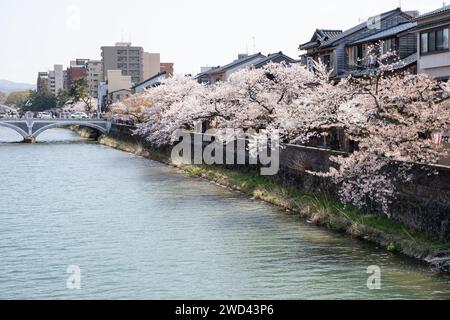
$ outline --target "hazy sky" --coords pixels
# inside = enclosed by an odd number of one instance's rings
[[[162,62],[175,62],[175,73],[198,73],[201,66],[223,65],[235,59],[238,53],[253,52],[253,36],[256,40],[256,51],[266,54],[281,51],[293,57],[299,56],[297,48],[300,43],[307,42],[316,28],[346,29],[369,17],[399,7],[399,0],[379,0],[375,1],[357,0],[340,1],[324,0],[304,1],[294,0],[180,0],[43,0],[0,0],[0,33],[2,44],[0,48],[0,79],[32,83],[36,81],[37,71],[46,71],[55,64],[62,64],[66,67],[70,60],[77,58],[100,59],[100,47],[124,40],[143,47],[147,52],[160,52]],[[402,0],[402,9],[407,10],[418,10],[422,13],[442,7],[442,0]]]

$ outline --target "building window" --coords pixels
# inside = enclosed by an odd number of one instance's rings
[[[421,33],[421,53],[430,53],[443,51],[449,49],[449,31],[448,27],[443,29],[439,29],[424,33]]]
[[[348,53],[348,62],[349,66],[356,66],[357,64],[357,59],[358,61],[357,54],[357,48],[358,47],[354,46],[347,49],[348,50],[347,55]]]
[[[396,39],[394,38],[390,39],[387,39],[383,41],[381,48],[381,54],[386,54],[384,53],[392,52],[396,51],[397,48],[396,43]]]
[[[427,53],[428,51],[428,33],[422,33],[421,36],[421,53]]]
[[[361,45],[352,46],[347,48],[348,64],[350,67],[354,67],[359,66],[366,53],[366,46],[361,44]]]
[[[324,65],[326,65],[329,70],[330,70],[332,66],[331,55],[325,55],[322,57],[322,61]]]
[[[314,69],[314,61],[313,57],[309,56],[305,59],[307,59],[306,66],[307,64],[307,68],[309,71],[313,71]]]

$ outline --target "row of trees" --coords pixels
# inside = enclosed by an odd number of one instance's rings
[[[62,107],[67,106],[65,105],[70,104],[68,109],[72,108],[81,109],[79,111],[84,111],[88,113],[94,112],[96,109],[96,104],[90,96],[89,92],[89,88],[88,81],[86,77],[82,77],[73,81],[73,82],[69,89],[64,89],[59,92],[57,96],[58,105]]]
[[[316,64],[314,71],[309,71],[300,65],[270,64],[260,69],[247,69],[237,73],[227,81],[208,86],[199,84],[191,77],[182,77],[165,80],[161,85],[113,106],[113,111],[117,118],[133,122],[137,127],[136,133],[144,136],[156,146],[170,144],[175,140],[174,132],[178,129],[191,129],[199,120],[217,128],[263,129],[280,132],[283,143],[303,144],[326,135],[332,130],[339,130],[356,143],[358,149],[350,155],[331,158],[337,165],[328,172],[309,172],[313,174],[331,177],[339,187],[339,193],[343,201],[362,207],[376,201],[389,215],[389,205],[396,195],[395,181],[410,179],[408,163],[434,164],[446,153],[442,146],[433,143],[431,136],[434,131],[442,131],[450,128],[450,110],[449,105],[450,85],[435,81],[423,75],[414,75],[394,72],[398,67],[398,62],[393,62],[393,53],[379,55],[375,48],[369,48],[369,55],[379,68],[368,71],[367,77],[356,79],[350,77],[337,82],[332,80],[326,66],[320,63]],[[395,175],[386,173],[394,161],[403,163]]]
[[[28,96],[29,98],[30,91],[26,90],[24,91],[16,91],[9,94],[8,96],[4,95],[2,101],[3,99],[2,103],[8,106],[18,108],[22,106],[28,101]]]
[[[7,95],[4,93],[0,91],[0,104],[4,104],[7,98]]]
[[[29,91],[20,91],[11,93],[8,97],[6,104],[19,110],[24,111],[30,111],[37,112],[46,110],[56,108],[57,104],[57,100],[55,96],[51,92],[47,91],[41,91],[31,90]]]
[[[94,104],[89,96],[88,84],[86,77],[75,79],[69,89],[61,89],[56,96],[47,90],[33,91],[19,91],[13,92],[6,97],[4,97],[4,103],[9,106],[14,107],[19,110],[38,112],[65,106],[68,104],[74,105],[80,102],[84,105],[82,109],[91,112]]]

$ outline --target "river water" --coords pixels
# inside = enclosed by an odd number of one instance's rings
[[[450,278],[433,273],[429,267],[406,258],[390,254],[383,249],[313,226],[272,206],[234,193],[202,180],[185,176],[173,168],[84,140],[70,131],[50,130],[41,135],[38,144],[0,143],[0,299],[378,299],[450,299]],[[367,268],[373,265],[381,267],[381,290],[369,290],[367,286]],[[0,140],[4,142],[19,141],[20,137],[13,131],[0,128]],[[75,276],[79,289],[70,289],[66,283],[71,274]],[[69,265],[80,269],[80,275],[67,273]]]

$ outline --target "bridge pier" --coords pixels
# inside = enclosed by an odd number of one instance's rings
[[[32,144],[36,142],[36,139],[33,137],[26,137],[25,139],[24,137],[23,143]]]

